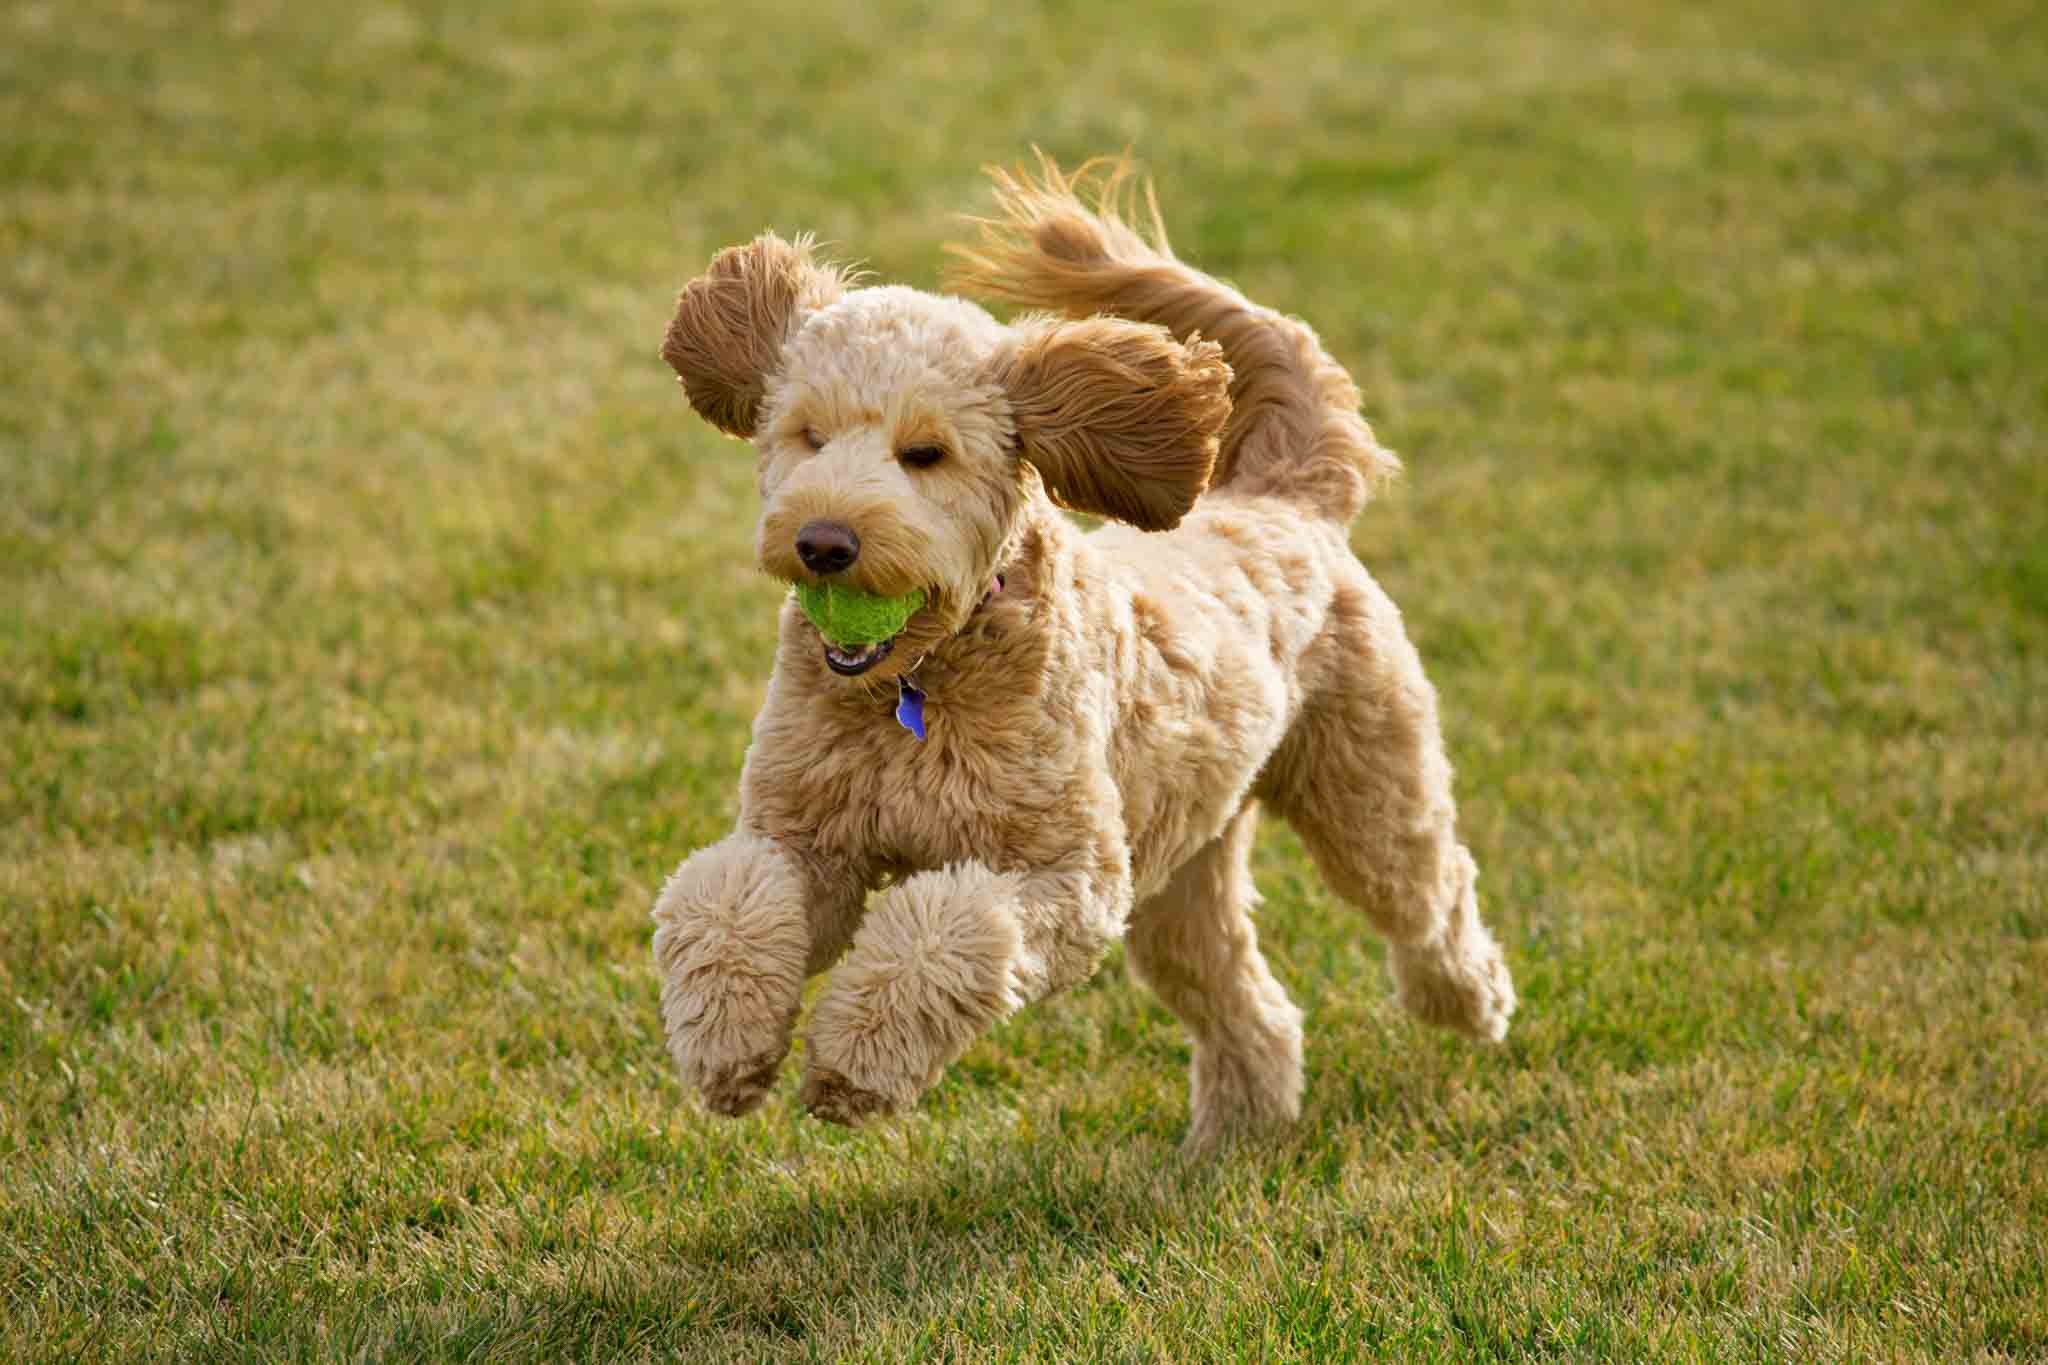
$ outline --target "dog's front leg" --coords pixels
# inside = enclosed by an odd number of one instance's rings
[[[760,1104],[787,1052],[805,978],[837,955],[860,905],[862,889],[850,879],[833,880],[774,840],[740,831],[691,855],[667,881],[655,904],[653,950],[661,982],[661,1007],[669,1049],[684,1079],[699,1090],[708,1108],[723,1115],[741,1115]]]
[[[1078,872],[1003,874],[971,861],[912,876],[883,895],[869,911],[812,1017],[800,1101],[817,1117],[848,1124],[907,1108],[980,1033],[1014,1010],[1088,976],[1120,929],[1129,905],[1128,883]]]

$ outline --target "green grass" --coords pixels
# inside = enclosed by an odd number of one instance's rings
[[[1297,1358],[2038,1359],[2048,1354],[2048,37],[2032,3],[1449,5],[813,5],[367,7],[12,3],[0,19],[0,1358],[1293,1359]],[[768,226],[817,230],[886,278],[930,285],[955,213],[985,205],[977,168],[1040,144],[1066,159],[1131,145],[1156,174],[1179,251],[1322,329],[1410,474],[1354,541],[1403,606],[1442,695],[1467,832],[1525,1000],[1508,1045],[1489,1052],[1419,1030],[1390,1006],[1380,950],[1278,827],[1261,844],[1262,934],[1310,1021],[1308,1112],[1291,1140],[1195,1169],[1179,1164],[1186,1042],[1120,963],[979,1042],[910,1121],[854,1135],[797,1118],[788,1079],[757,1119],[713,1123],[686,1104],[661,1048],[646,910],[664,872],[727,828],[779,593],[750,569],[750,462],[694,420],[655,352],[675,288],[719,246]]]

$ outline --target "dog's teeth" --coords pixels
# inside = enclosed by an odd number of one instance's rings
[[[893,641],[883,641],[872,644],[852,647],[841,647],[825,641],[823,654],[833,668],[849,675],[862,672],[880,662],[890,651]]]
[[[844,666],[851,667],[876,660],[883,651],[884,646],[880,643],[854,648],[844,648],[828,645],[827,652],[834,661]]]

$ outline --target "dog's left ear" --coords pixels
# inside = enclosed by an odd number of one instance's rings
[[[1054,501],[1072,509],[1120,520],[1150,531],[1175,527],[1207,486],[1229,410],[1230,371],[1217,344],[1193,338],[1184,345],[1163,327],[1108,317],[1075,321],[1035,320],[1020,323],[994,361],[993,377],[1009,397],[1023,458],[1037,469]]]
[[[749,243],[721,250],[705,271],[682,290],[660,354],[677,373],[693,406],[705,419],[731,436],[752,437],[767,379],[780,369],[783,348],[801,325],[804,316],[839,299],[846,283],[843,271],[814,262],[807,236],[792,243],[766,232]]]

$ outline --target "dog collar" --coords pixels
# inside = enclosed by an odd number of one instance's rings
[[[899,693],[894,715],[897,722],[921,741],[927,738],[924,710],[926,694],[912,683],[907,673],[898,677]]]
[[[921,657],[918,662],[898,677],[898,697],[894,715],[898,724],[911,733],[921,742],[928,738],[924,710],[926,694],[916,683],[914,674],[926,659]],[[977,612],[1003,590],[1005,578],[999,573],[976,607]]]

